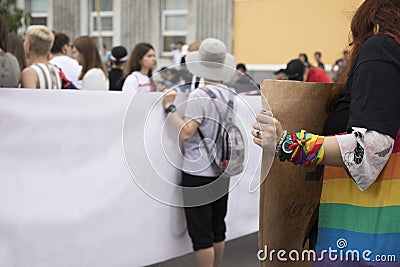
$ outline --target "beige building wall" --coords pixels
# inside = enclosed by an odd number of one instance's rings
[[[233,51],[238,61],[248,64],[286,64],[289,60],[297,57],[299,53],[303,52],[307,53],[310,63],[315,64],[313,55],[316,50],[322,52],[322,61],[326,64],[333,64],[341,55],[348,42],[351,18],[357,8],[363,1],[359,0],[235,0],[234,5],[234,47]]]

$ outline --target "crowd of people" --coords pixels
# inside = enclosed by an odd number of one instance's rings
[[[107,53],[105,45],[101,54],[93,39],[88,36],[80,36],[71,42],[70,38],[64,33],[52,31],[45,26],[36,25],[28,27],[24,42],[17,36],[12,34],[8,35],[2,14],[0,20],[1,26],[2,50],[7,54],[3,56],[7,62],[12,61],[9,65],[13,67],[7,70],[10,74],[7,79],[12,81],[0,84],[4,87],[18,88],[75,89],[85,90],[142,91],[150,92],[161,91],[172,87],[181,92],[189,92],[198,87],[204,85],[204,79],[194,76],[188,69],[185,63],[186,53],[198,50],[201,40],[188,45],[181,42],[176,43],[176,49],[172,50],[169,58],[173,64],[173,68],[163,67],[158,70],[156,52],[152,45],[147,43],[140,43],[135,46],[130,53],[124,46],[116,46],[111,49],[111,53]],[[279,80],[294,80],[312,82],[338,82],[347,65],[349,52],[345,51],[342,58],[336,61],[332,69],[332,75],[328,75],[325,71],[325,66],[321,59],[321,52],[315,52],[314,56],[318,66],[310,65],[306,53],[299,54],[298,58],[290,61],[285,69],[280,69],[274,73]],[[236,89],[237,93],[259,94],[258,90],[259,86],[249,75],[245,64],[239,63],[236,67],[236,75],[224,84]],[[15,58],[18,63],[18,69],[15,63]]]
[[[314,53],[314,58],[317,63],[315,67],[309,62],[308,57],[306,53],[300,53],[298,58],[291,60],[287,65],[286,69],[280,69],[274,72],[275,76],[277,80],[293,80],[311,82],[321,82],[326,83],[335,82],[339,82],[343,73],[346,68],[349,61],[348,55],[348,51],[346,49],[343,53],[343,57],[337,60],[334,64],[330,73],[326,72],[325,65],[321,59],[322,53],[318,51]]]
[[[156,51],[150,43],[138,43],[129,54],[125,46],[116,46],[111,49],[111,53],[102,57],[93,39],[88,36],[80,36],[71,42],[70,38],[64,33],[52,31],[45,26],[39,25],[29,26],[26,32],[24,43],[15,35],[8,35],[3,16],[0,14],[1,34],[1,48],[3,53],[0,58],[6,62],[6,79],[0,83],[1,87],[18,88],[101,90],[124,91],[134,92],[139,90],[149,92],[162,91],[172,87],[181,92],[189,92],[198,87],[204,85],[204,79],[193,75],[185,65],[185,53],[199,50],[201,41],[197,41],[188,46],[187,51],[182,53],[183,42],[178,43],[178,49],[174,50],[171,58],[175,64],[173,68],[163,67],[156,73],[157,62]],[[246,66],[239,63],[237,67],[239,71],[237,77],[233,78],[230,84],[239,83],[242,91],[250,90],[247,81],[252,81],[251,77],[246,74]]]

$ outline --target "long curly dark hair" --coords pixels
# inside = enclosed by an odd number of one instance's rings
[[[395,36],[400,37],[400,0],[365,0],[358,9],[352,19],[351,24],[350,43],[349,41],[350,50],[349,57],[350,61],[345,70],[338,83],[338,85],[333,87],[330,99],[327,104],[327,110],[332,111],[336,103],[342,89],[349,76],[352,63],[360,51],[363,44],[372,36],[379,33],[387,33]]]

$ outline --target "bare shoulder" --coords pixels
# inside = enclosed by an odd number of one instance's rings
[[[38,86],[38,78],[36,73],[33,68],[29,67],[26,67],[21,73],[21,87],[24,88],[37,88]]]
[[[22,71],[22,74],[25,75],[31,76],[34,75],[36,76],[36,73],[33,68],[29,67],[26,67],[28,68],[24,68]]]

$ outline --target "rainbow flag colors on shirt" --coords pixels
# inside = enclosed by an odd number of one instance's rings
[[[316,249],[318,258],[314,263],[315,267],[339,266],[348,267],[357,266],[389,267],[400,266],[400,136],[399,131],[391,157],[378,178],[366,191],[362,192],[342,168],[325,167],[323,186],[320,204],[318,228],[318,239]]]

